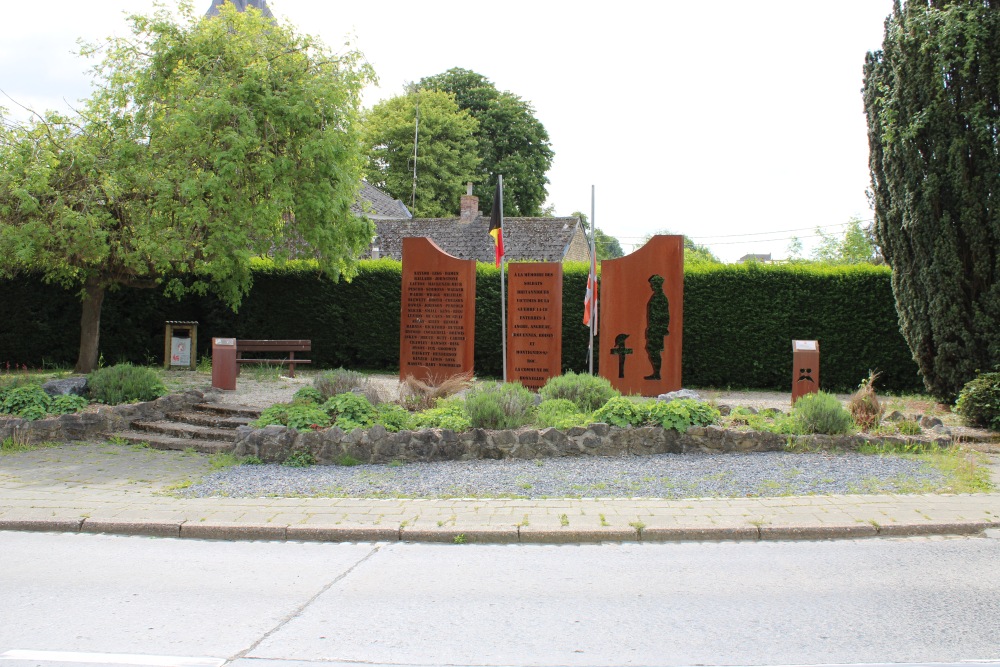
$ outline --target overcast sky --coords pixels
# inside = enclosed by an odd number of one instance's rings
[[[349,36],[375,68],[381,82],[365,93],[366,106],[400,93],[405,83],[455,67],[474,70],[531,103],[550,136],[555,155],[547,198],[559,215],[591,210],[591,185],[596,187],[596,225],[620,240],[627,251],[645,235],[662,230],[686,234],[730,262],[747,253],[771,253],[777,258],[786,256],[790,236],[798,235],[809,248],[817,225],[838,236],[852,215],[869,221],[866,126],[860,92],[865,53],[881,46],[884,19],[891,11],[892,0],[758,0],[615,2],[512,0],[496,3],[441,0],[358,2],[323,0],[268,0],[273,13],[339,50]],[[6,1],[0,23],[0,90],[21,104],[38,109],[61,108],[89,94],[88,62],[73,55],[77,37],[92,41],[125,31],[124,12],[149,12],[154,0],[42,0],[18,3]],[[21,115],[9,98],[0,97],[0,104]],[[197,0],[199,13],[208,9],[211,0]]]

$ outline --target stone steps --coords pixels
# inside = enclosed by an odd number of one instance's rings
[[[253,407],[215,403],[198,403],[189,410],[166,413],[166,419],[151,421],[134,421],[129,430],[119,434],[125,440],[135,443],[145,443],[155,449],[184,451],[191,449],[198,452],[209,454],[232,451],[235,445],[237,427],[247,425],[259,416],[260,410]]]
[[[196,411],[190,411],[188,412],[180,412],[168,413],[166,416],[169,421],[211,428],[220,429],[233,429],[250,424],[257,417],[240,415],[232,416],[228,416],[221,414]]]
[[[212,403],[200,403],[193,406],[195,410],[204,413],[234,417],[248,417],[255,419],[259,417],[261,413],[260,409],[249,406],[234,404]]]
[[[155,434],[149,432],[129,430],[116,435],[131,443],[140,444],[145,444],[154,449],[181,451],[193,450],[200,453],[211,454],[230,452],[234,449],[234,443],[230,441],[223,441],[173,437],[165,435]]]

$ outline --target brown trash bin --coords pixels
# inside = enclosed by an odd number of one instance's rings
[[[227,390],[235,390],[238,366],[236,361],[237,357],[236,338],[216,338],[212,338],[212,388]]]
[[[809,393],[815,393],[819,391],[819,342],[815,340],[794,340],[793,346],[792,402],[793,406],[799,397]]]

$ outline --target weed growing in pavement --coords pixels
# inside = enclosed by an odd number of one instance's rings
[[[463,544],[467,543],[467,537],[463,532],[454,536],[453,541],[456,544]]]
[[[212,369],[212,357],[209,355],[204,355],[198,359],[196,366],[196,372],[201,373],[211,373]]]
[[[164,490],[168,492],[177,491],[189,488],[193,485],[193,480],[189,479],[186,479],[168,486]]]
[[[568,527],[569,525],[569,520],[567,514],[564,514],[560,515],[560,525],[563,527]]]
[[[19,452],[24,452],[34,450],[41,445],[33,445],[29,443],[27,435],[17,430],[12,436],[9,436],[0,442],[0,454],[7,454]]]
[[[240,369],[240,376],[247,377],[252,380],[261,383],[277,382],[281,380],[282,374],[282,368],[280,364],[243,364]]]
[[[234,454],[227,452],[217,452],[209,456],[209,465],[212,470],[220,470],[239,465],[241,461]]]

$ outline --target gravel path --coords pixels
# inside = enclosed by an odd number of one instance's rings
[[[671,454],[636,457],[587,457],[534,460],[474,461],[294,468],[278,465],[241,465],[221,470],[179,493],[185,497],[225,496],[230,497],[293,496],[459,498],[651,497],[656,498],[743,497],[822,494],[927,492],[940,489],[945,483],[944,475],[918,460],[855,454],[752,453],[748,454]]]

